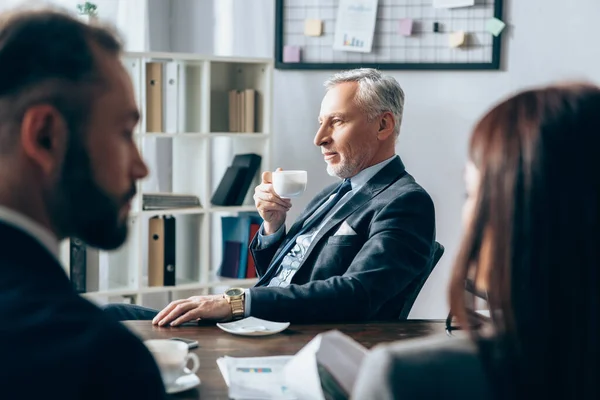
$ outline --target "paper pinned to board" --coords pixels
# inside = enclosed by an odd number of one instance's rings
[[[339,0],[335,28],[333,48],[335,50],[370,53],[372,49],[377,16],[378,0]]]
[[[433,3],[433,7],[436,8],[453,8],[473,6],[475,4],[475,0],[434,0]]]
[[[404,18],[399,20],[398,33],[405,36],[409,36],[412,34],[413,24],[413,20],[409,18]]]
[[[301,56],[300,57],[301,50],[299,46],[289,45],[285,45],[283,51],[283,62],[290,63],[296,63],[300,62]]]
[[[454,32],[449,35],[449,46],[452,48],[456,48],[462,46],[465,42],[465,36],[466,36],[464,31],[457,31],[459,32]]]
[[[487,19],[485,26],[486,31],[490,33],[495,36],[497,36],[502,32],[506,25],[504,22],[497,18],[492,18],[488,20]]]
[[[305,20],[304,31],[304,35],[307,36],[321,36],[322,34],[323,28],[323,24],[322,20],[318,19],[307,19]]]

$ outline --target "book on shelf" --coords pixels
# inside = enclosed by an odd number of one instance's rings
[[[252,182],[259,170],[262,158],[259,154],[250,153],[246,154],[236,154],[231,164],[227,169],[220,182],[211,199],[212,205],[229,206],[237,206],[242,205]]]
[[[142,200],[142,210],[157,210],[178,208],[202,207],[198,196],[192,195],[172,193],[144,193]]]
[[[149,219],[148,240],[148,286],[175,286],[176,260],[176,230],[176,224],[174,216],[154,216]]]
[[[218,275],[222,277],[237,279],[248,279],[256,277],[256,272],[253,258],[248,248],[251,241],[258,231],[259,228],[262,223],[262,219],[258,213],[254,212],[247,212],[243,213],[239,213],[238,216],[225,216],[221,217],[222,234],[222,261]]]
[[[252,133],[256,131],[256,115],[257,91],[254,89],[249,89],[239,90],[235,89],[229,91],[228,95],[229,115],[229,132],[241,132]]]

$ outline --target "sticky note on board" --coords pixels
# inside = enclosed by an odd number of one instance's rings
[[[456,31],[458,32],[454,32],[449,35],[449,45],[452,49],[453,48],[459,47],[464,44],[465,40],[465,35],[464,31]]]
[[[502,32],[506,25],[504,22],[497,18],[492,18],[488,20],[487,19],[485,26],[486,31],[487,31],[492,34],[492,35],[497,36]]]
[[[283,62],[288,63],[296,63],[300,62],[300,46],[286,45],[283,50]]]
[[[322,34],[323,28],[322,30],[323,25],[322,20],[318,19],[306,19],[305,22],[304,31],[304,35],[307,36],[321,36]]]
[[[398,32],[400,34],[406,36],[410,36],[412,33],[413,24],[413,20],[409,18],[399,19]]]

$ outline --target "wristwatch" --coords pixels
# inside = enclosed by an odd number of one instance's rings
[[[225,291],[224,295],[231,307],[232,314],[233,320],[235,320],[243,318],[245,314],[245,301],[244,303],[245,294],[244,289],[240,288],[230,288]]]

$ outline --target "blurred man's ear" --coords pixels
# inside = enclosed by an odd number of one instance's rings
[[[55,107],[47,104],[40,104],[31,107],[26,110],[21,123],[20,136],[20,142],[24,153],[30,160],[34,164],[38,165],[44,173],[48,175],[52,174],[55,169],[59,167],[64,156],[67,138],[67,129],[66,122],[62,116]]]

